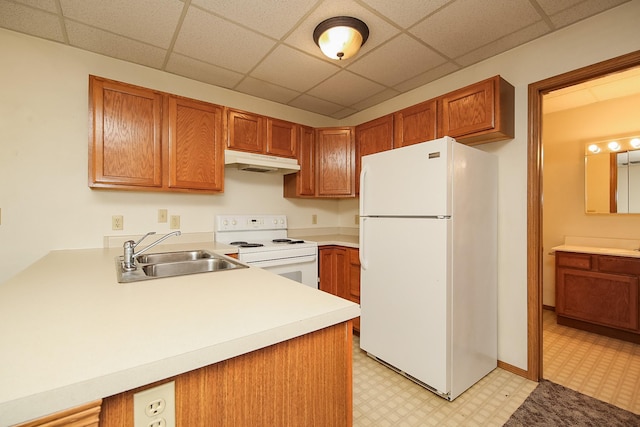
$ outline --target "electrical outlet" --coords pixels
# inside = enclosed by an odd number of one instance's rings
[[[165,223],[167,222],[168,214],[167,209],[159,209],[158,212],[158,223]]]
[[[312,215],[311,223],[313,224],[317,224],[317,215],[315,214]]]
[[[112,230],[123,230],[123,216],[121,215],[116,215],[112,216]]]
[[[180,216],[178,215],[172,215],[170,218],[170,229],[179,229],[180,227]]]
[[[133,395],[134,427],[175,427],[175,382],[171,381],[162,385],[136,393]]]

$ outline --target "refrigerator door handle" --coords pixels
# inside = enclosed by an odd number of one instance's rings
[[[367,219],[366,217],[360,217],[360,221],[359,244],[359,258],[362,270],[367,270],[368,266],[368,263],[366,259],[364,239],[365,231],[365,226]]]
[[[365,166],[363,166],[360,175],[360,183],[359,196],[360,194],[359,203],[359,207],[360,215],[367,214],[363,212],[364,203],[363,205],[363,203],[365,191],[365,180],[368,168]]]

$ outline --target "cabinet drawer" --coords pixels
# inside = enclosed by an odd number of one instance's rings
[[[633,275],[640,275],[640,259],[636,259],[625,257],[600,255],[599,258],[599,271],[606,272],[619,273]]]
[[[577,253],[563,252],[556,252],[556,263],[558,267],[565,267],[588,270],[592,269],[593,264],[593,260],[592,255],[588,254]]]

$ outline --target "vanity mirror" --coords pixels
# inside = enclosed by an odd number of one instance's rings
[[[585,145],[585,205],[586,213],[605,214],[621,214],[640,213],[640,131],[635,135],[628,135],[621,137],[588,142]]]

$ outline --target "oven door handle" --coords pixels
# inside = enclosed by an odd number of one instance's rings
[[[317,257],[314,255],[308,255],[310,256],[295,257],[289,258],[285,258],[273,260],[257,261],[253,261],[249,262],[245,261],[245,263],[251,266],[263,268],[271,267],[292,265],[311,262],[315,262]]]

